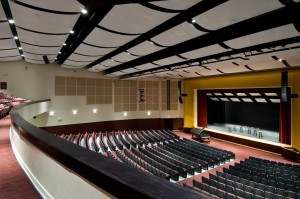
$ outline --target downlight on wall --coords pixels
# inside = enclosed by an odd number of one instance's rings
[[[95,115],[97,113],[97,109],[95,108],[92,110]]]
[[[73,115],[76,115],[78,111],[76,110],[74,110],[72,111]]]
[[[124,117],[125,117],[129,114],[126,112],[123,113]]]
[[[50,111],[49,114],[50,116],[54,116],[54,111]]]
[[[147,115],[150,116],[151,115],[151,111],[147,111]]]

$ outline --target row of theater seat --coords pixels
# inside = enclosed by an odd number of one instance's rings
[[[4,94],[5,93],[0,93],[0,119],[1,119],[7,115],[8,115],[12,107],[13,107],[22,103],[30,102],[32,100],[29,100],[22,98],[10,95]]]
[[[193,183],[193,187],[185,186],[222,198],[244,198],[248,199],[265,198],[279,199],[288,198],[286,199],[295,198],[300,198],[300,182],[299,173],[293,177],[287,177],[283,183],[278,181],[274,173],[268,175],[267,178],[260,178],[260,176],[253,176],[249,173],[237,172],[236,173],[235,166],[230,165],[229,168],[223,168],[223,172],[217,171],[217,175],[209,174],[209,179],[202,176],[202,182],[194,180]],[[272,164],[283,165],[282,169],[285,170],[284,167],[289,167],[293,170],[298,170],[299,166],[290,164],[286,165],[273,161]],[[250,157],[252,158],[244,160],[243,162],[250,161],[257,158]],[[244,163],[240,164],[239,168],[243,168]],[[267,160],[263,160],[267,163],[271,162]],[[266,167],[265,173],[269,170]]]
[[[147,130],[143,131],[124,131],[106,132],[78,134],[74,135],[72,134],[68,135],[62,134],[60,137],[93,151],[102,153],[112,157],[115,159],[148,172],[165,179],[171,179],[175,181],[179,181],[179,177],[186,178],[190,175],[194,175],[197,172],[201,173],[202,169],[206,170],[210,167],[207,161],[213,159],[219,163],[211,165],[214,166],[220,165],[221,162],[229,161],[235,157],[233,153],[225,150],[217,149],[194,141],[186,140],[188,139],[181,140],[177,135],[170,131],[164,130]]]
[[[92,133],[65,134],[61,134],[60,137],[81,146],[97,152],[104,152],[120,150],[133,148],[145,146],[145,145],[157,143],[179,138],[178,136],[171,132],[166,130],[143,130],[139,131],[120,131]]]

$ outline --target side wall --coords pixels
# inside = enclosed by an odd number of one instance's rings
[[[189,127],[196,126],[195,122],[196,113],[194,113],[194,89],[218,89],[241,88],[250,88],[273,87],[281,87],[281,71],[272,71],[270,72],[263,72],[247,74],[230,75],[221,77],[222,76],[210,77],[206,78],[185,80],[184,83],[184,92],[188,94],[184,99],[184,126]],[[300,98],[296,99],[292,99],[292,146],[298,150],[300,150],[300,125],[299,121],[300,117]],[[289,86],[291,87],[292,93],[296,93],[300,94],[300,69],[296,70],[289,70]]]
[[[146,113],[150,110],[128,112],[126,117],[123,112],[114,112],[114,100],[112,104],[101,104],[87,105],[86,96],[55,96],[55,76],[77,77],[96,78],[108,79],[99,73],[88,72],[84,69],[73,70],[61,68],[59,65],[53,64],[44,65],[32,64],[21,61],[16,62],[0,62],[0,82],[7,82],[7,90],[0,90],[1,92],[34,100],[51,99],[49,110],[54,112],[53,117],[46,113],[39,115],[34,119],[28,120],[33,124],[39,127],[65,125],[81,123],[87,123],[103,121],[120,120],[127,120],[139,118],[141,119],[162,118],[183,118],[183,106],[178,102],[178,110],[173,110],[163,111],[160,106],[159,110],[155,111],[151,111],[151,116]],[[159,86],[166,79],[154,79],[160,82]],[[77,110],[77,115],[72,114],[72,110]],[[97,113],[93,113],[93,109],[97,109]],[[162,103],[160,99],[160,104]]]

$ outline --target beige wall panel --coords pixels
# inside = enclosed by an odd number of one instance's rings
[[[65,94],[65,86],[55,86],[55,95],[58,96],[64,96]]]
[[[95,104],[95,96],[86,96],[86,101],[88,105],[93,104]]]
[[[63,76],[55,76],[55,85],[65,85],[66,83],[65,77]]]
[[[90,87],[95,87],[96,83],[96,79],[94,78],[87,78],[87,86]]]
[[[66,85],[69,86],[76,86],[76,77],[66,77]]]
[[[66,95],[73,96],[77,95],[76,94],[76,87],[74,86],[72,87],[66,87]]]
[[[77,81],[75,82],[77,82],[77,86],[86,87],[86,78],[82,77],[77,77]]]
[[[96,94],[95,87],[87,87],[87,95],[95,95]]]
[[[77,87],[77,94],[78,96],[83,95],[85,96],[86,94],[86,87]]]

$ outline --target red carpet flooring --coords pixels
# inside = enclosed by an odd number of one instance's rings
[[[11,147],[9,136],[9,129],[11,124],[10,117],[6,116],[0,120],[0,199],[37,199],[41,198],[41,197],[29,180],[16,160]]]
[[[9,130],[11,122],[9,116],[8,116],[0,120],[0,199],[29,199],[42,198],[35,189],[17,162],[12,151],[9,138]],[[181,184],[186,183],[192,185],[192,180],[195,179],[201,182],[201,176],[209,177],[209,173],[216,174],[216,171],[222,171],[223,167],[229,167],[229,165],[251,156],[282,162],[296,164],[296,163],[289,161],[278,155],[266,152],[243,146],[227,142],[222,141],[217,139],[211,138],[209,145],[215,147],[228,150],[234,152],[236,156],[235,160],[218,167],[194,176],[190,178],[177,182],[177,184]],[[190,134],[180,132],[176,132],[180,137],[191,138]]]
[[[252,156],[264,159],[272,160],[274,161],[287,163],[296,164],[300,165],[300,163],[298,163],[292,162],[284,158],[280,155],[263,151],[232,143],[212,138],[211,139],[211,143],[210,141],[209,145],[214,147],[231,151],[235,153],[235,160],[218,167],[194,176],[185,180],[184,180],[177,182],[177,184],[181,184],[186,183],[190,185],[192,185],[192,181],[193,179],[197,180],[201,182],[201,176],[209,177],[209,173],[215,174],[216,176],[216,171],[223,171],[223,167],[225,167],[229,168],[229,164],[234,165],[234,163],[249,157],[250,156]],[[177,132],[176,134],[180,136],[181,138],[183,137],[191,139],[191,134],[181,133],[183,132]]]

